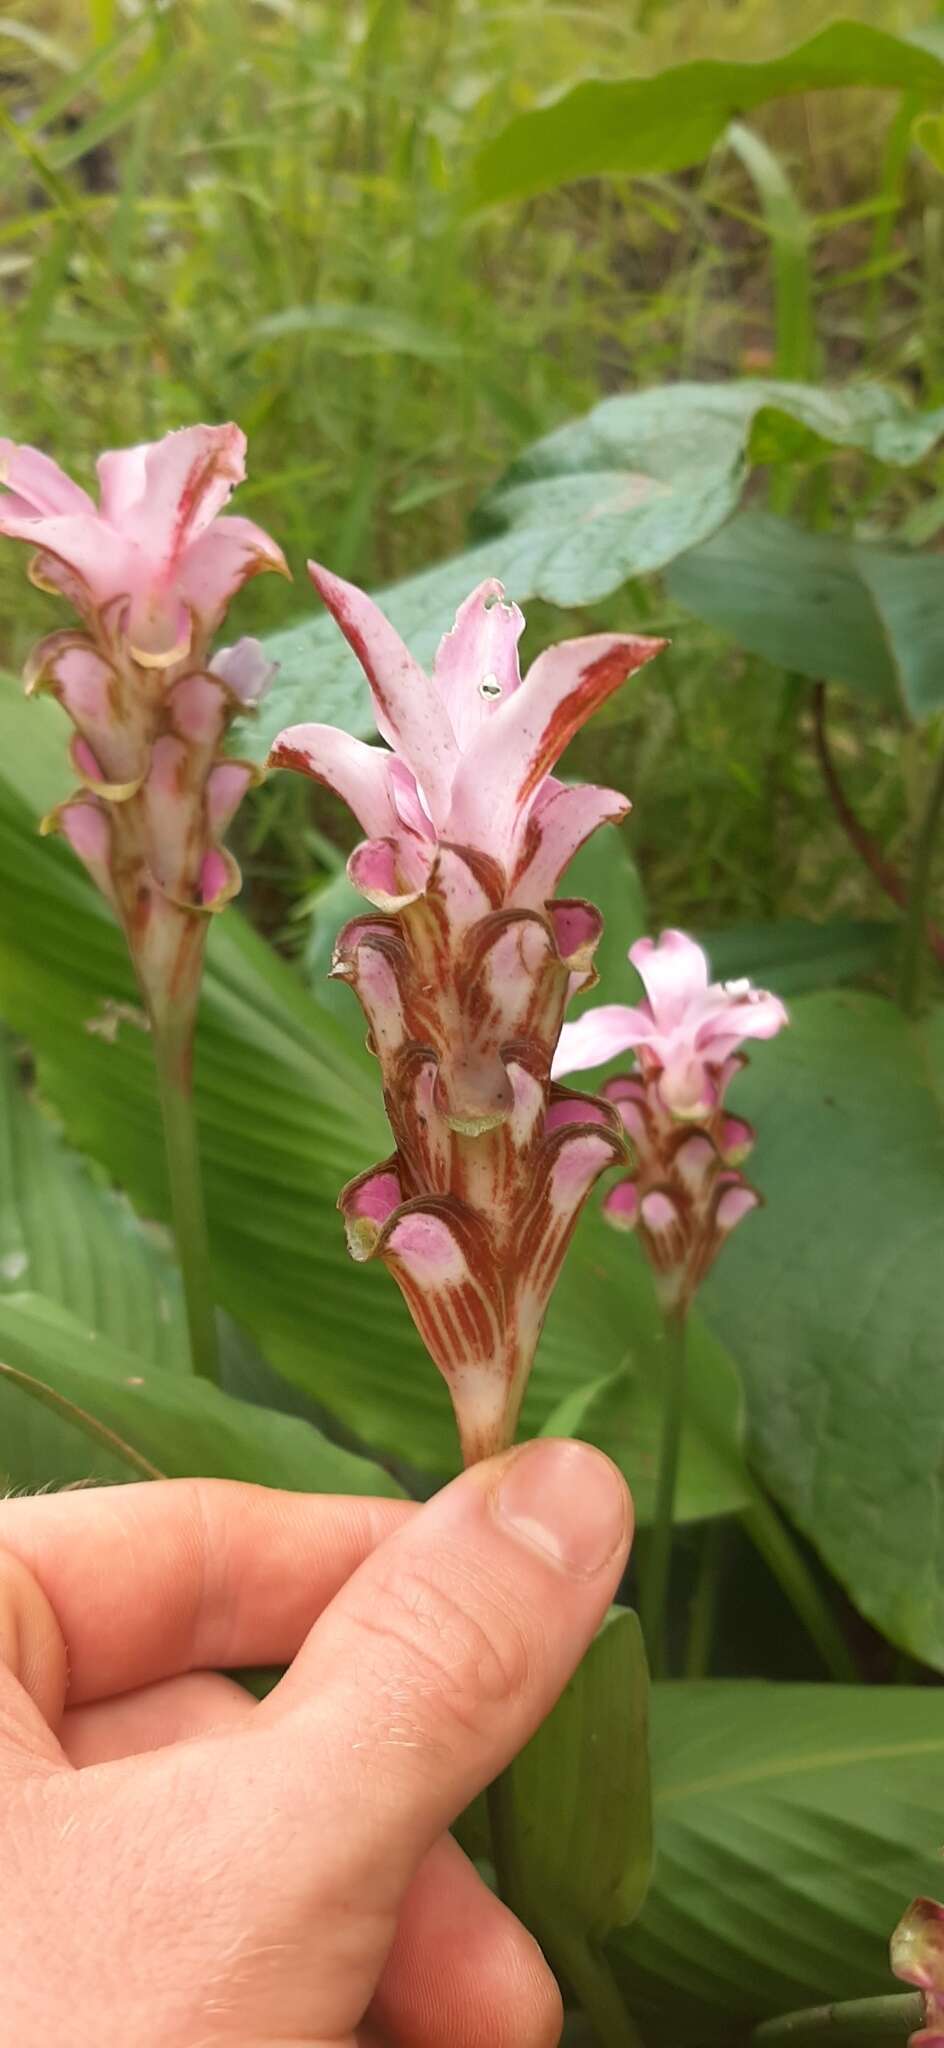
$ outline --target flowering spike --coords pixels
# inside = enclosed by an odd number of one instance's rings
[[[332,971],[354,987],[369,1023],[368,1045],[380,1062],[396,1155],[349,1185],[339,1199],[354,1257],[382,1257],[398,1283],[421,1335],[450,1388],[467,1463],[510,1442],[552,1287],[582,1204],[601,1171],[628,1155],[617,1107],[551,1085],[551,1063],[569,994],[592,983],[602,920],[590,904],[553,895],[571,855],[597,825],[625,815],[628,801],[613,791],[569,790],[548,774],[574,731],[662,642],[606,635],[549,649],[521,680],[516,653],[524,619],[494,580],[473,591],[442,640],[431,677],[423,672],[370,598],[313,564],[312,578],[366,671],[379,732],[393,751],[372,748],[324,725],[293,726],[276,739],[269,763],[298,769],[342,795],[367,835],[349,859],[349,875],[374,908],[339,934]]]
[[[944,2048],[944,1906],[929,1898],[919,1897],[913,1901],[892,1935],[890,1946],[891,1968],[897,1977],[924,1993],[924,2025],[910,2037],[909,2048]]]
[[[752,1148],[754,1135],[749,1123],[724,1111],[725,1088],[746,1062],[738,1047],[743,1037],[771,1038],[788,1019],[780,999],[743,982],[710,985],[705,953],[681,932],[668,930],[659,940],[639,939],[628,954],[643,979],[647,997],[639,1006],[601,1005],[563,1027],[553,1069],[557,1076],[603,1064],[631,1047],[637,1055],[638,1069],[607,1081],[603,1096],[615,1106],[637,1157],[632,1177],[610,1191],[603,1210],[608,1220],[623,1229],[639,1226],[640,1237],[667,1310],[684,1312],[728,1235],[761,1200],[737,1170]]]
[[[149,1014],[185,1029],[196,999],[207,913],[221,908],[239,888],[238,868],[217,842],[256,773],[252,766],[222,757],[222,741],[234,715],[255,705],[273,672],[257,642],[245,639],[210,660],[209,648],[230,599],[248,577],[268,568],[287,573],[281,552],[263,531],[244,518],[219,516],[244,472],[245,438],[236,425],[186,428],[154,443],[105,454],[98,460],[99,506],[39,451],[0,441],[0,532],[34,547],[33,580],[69,599],[82,625],[47,635],[27,662],[26,689],[53,692],[76,727],[69,754],[81,789],[47,821],[61,830],[111,903],[123,925]]]

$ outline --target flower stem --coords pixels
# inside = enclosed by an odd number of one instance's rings
[[[220,1370],[209,1249],[191,1079],[193,1022],[183,1028],[152,1019],[152,1032],[169,1179],[173,1224],[183,1285],[193,1372],[219,1384]]]
[[[652,1678],[665,1676],[666,1659],[665,1640],[675,1501],[685,1402],[686,1362],[686,1322],[684,1310],[667,1313],[664,1324],[665,1343],[662,1424],[654,1519],[648,1543],[643,1573],[640,1612]]]
[[[944,807],[944,748],[935,768],[923,814],[916,834],[899,975],[898,995],[901,1006],[907,1015],[914,1016],[920,1010],[927,949],[926,938],[928,907],[937,833]]]
[[[511,1771],[506,1771],[489,1787],[486,1797],[492,1853],[500,1898],[536,1936],[560,1980],[574,1992],[595,2033],[600,2048],[642,2048],[641,2040],[626,2008],[617,1982],[602,1949],[583,1933],[532,1900],[522,1859]]]
[[[719,1519],[708,1524],[703,1534],[696,1581],[690,1611],[685,1676],[693,1680],[702,1679],[709,1675],[723,1569],[726,1531],[723,1521]]]
[[[784,1523],[760,1488],[756,1487],[741,1518],[746,1532],[777,1580],[796,1614],[806,1628],[834,1679],[846,1683],[858,1683],[860,1674],[840,1625],[807,1562]]]
[[[850,2039],[856,2048],[886,2040],[904,2041],[924,2023],[924,2000],[921,1994],[892,1995],[849,2001],[796,2011],[765,2022],[755,2029],[751,2037],[751,2048],[780,2048],[780,2044],[789,2044],[789,2048],[820,2048],[831,2039]]]

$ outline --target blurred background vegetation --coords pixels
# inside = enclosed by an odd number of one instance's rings
[[[8,0],[0,31],[3,177],[0,186],[0,431],[44,446],[85,482],[100,448],[151,437],[189,420],[237,417],[250,435],[250,478],[239,503],[285,544],[298,582],[261,579],[240,600],[241,631],[283,625],[314,603],[302,570],[307,553],[374,589],[462,546],[476,499],[525,445],[607,393],[675,379],[767,374],[778,368],[771,221],[739,156],[720,145],[702,168],[672,177],[594,180],[480,215],[462,205],[470,158],[510,117],[585,75],[645,74],[692,56],[766,58],[837,15],[823,0],[374,0],[370,6],[327,0]],[[714,926],[771,917],[884,914],[888,908],[827,809],[812,747],[807,692],[671,606],[650,583],[563,623],[566,630],[612,622],[672,632],[673,651],[627,693],[620,720],[588,732],[571,766],[622,783],[635,797],[631,836],[657,920]],[[921,405],[944,398],[944,214],[940,174],[907,145],[897,96],[850,90],[774,102],[751,119],[774,155],[796,214],[814,315],[804,374],[822,379],[880,375]],[[294,778],[278,778],[247,806],[238,846],[253,914],[291,945],[295,910],[329,870],[347,826]],[[833,746],[859,814],[892,856],[908,854],[908,775],[901,776],[901,732],[849,697],[833,725]],[[830,524],[864,536],[927,544],[944,519],[944,468],[896,474],[876,507],[857,455],[834,462]],[[14,549],[0,559],[0,664],[15,668],[49,618],[48,601],[26,589]],[[928,9],[876,0],[840,10],[847,18],[901,32],[928,25]],[[562,620],[532,608],[530,647]]]

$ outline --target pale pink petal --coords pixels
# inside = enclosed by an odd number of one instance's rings
[[[50,828],[57,826],[106,898],[113,903],[114,897],[111,875],[111,823],[107,814],[97,803],[77,801],[63,805],[49,822]]]
[[[215,835],[225,830],[239,806],[246,792],[256,778],[256,770],[252,763],[226,759],[216,764],[211,771],[206,784],[206,810],[209,829]]]
[[[639,1218],[639,1196],[637,1186],[630,1180],[622,1180],[607,1192],[602,1207],[602,1213],[606,1221],[614,1228],[628,1233],[635,1229]]]
[[[643,980],[656,1024],[660,1032],[668,1031],[681,1021],[689,1007],[704,997],[708,990],[708,961],[702,949],[683,932],[671,929],[663,932],[657,941],[643,937],[629,948],[629,959]]]
[[[70,758],[80,780],[97,795],[111,802],[121,802],[135,794],[144,776],[138,775],[125,782],[115,782],[104,768],[89,743],[82,735],[77,733],[72,738],[69,749]]]
[[[210,672],[220,678],[235,698],[248,710],[258,704],[278,672],[278,664],[269,661],[260,642],[255,638],[244,636],[232,646],[220,649],[209,664]]]
[[[585,840],[599,827],[608,822],[617,823],[630,811],[629,800],[616,791],[587,785],[570,788],[549,777],[536,798],[527,819],[522,846],[509,900],[536,905],[552,896],[568,864]],[[551,784],[547,800],[541,800]]]
[[[222,737],[227,717],[226,697],[222,685],[207,674],[193,672],[184,676],[173,688],[167,700],[175,732],[193,744],[214,747]]]
[[[174,581],[181,600],[194,612],[206,636],[214,632],[230,600],[249,578],[261,572],[272,571],[288,576],[289,572],[281,549],[261,528],[243,517],[233,516],[218,519],[195,539],[180,559]]]
[[[680,1267],[685,1258],[686,1244],[684,1228],[678,1209],[668,1194],[657,1188],[645,1194],[641,1199],[639,1215],[645,1234],[646,1244],[651,1262],[657,1274],[671,1273]]]
[[[448,830],[449,837],[489,849],[510,871],[516,863],[522,818],[545,777],[554,766],[575,733],[634,669],[657,654],[665,643],[661,641],[600,635],[559,644],[538,657],[520,687],[480,729],[456,774]]]
[[[308,565],[312,580],[361,664],[370,686],[378,731],[410,769],[421,791],[433,823],[439,828],[448,816],[452,781],[458,757],[456,743],[442,696],[373,601],[355,586],[335,576],[315,562]]]
[[[220,426],[195,426],[171,432],[158,441],[104,454],[98,464],[102,515],[156,562],[173,562],[207,528],[245,476],[245,436],[239,427],[231,423]]]
[[[524,627],[524,617],[517,606],[504,600],[503,585],[493,578],[481,583],[461,605],[453,627],[441,640],[432,671],[445,703],[460,752],[465,752],[481,726],[520,685],[517,645]]]
[[[51,556],[49,580],[58,579],[56,565],[61,562],[68,573],[96,604],[119,593],[130,594],[136,573],[134,552],[106,527],[95,512],[51,516],[40,519],[3,516],[3,502],[0,498],[0,530],[11,537],[24,539],[40,550],[44,559]],[[67,593],[71,598],[72,586],[67,584]]]
[[[276,737],[266,765],[291,768],[306,774],[336,792],[348,806],[370,839],[396,836],[399,823],[390,786],[391,755],[383,749],[369,745],[332,726],[319,724],[299,724],[285,729]]]
[[[123,786],[137,784],[147,769],[147,747],[141,719],[126,714],[124,689],[114,669],[83,636],[64,630],[49,636],[35,649],[25,669],[27,692],[50,688],[90,746],[101,768],[100,781]]]
[[[199,878],[194,900],[204,910],[219,911],[237,894],[241,885],[241,874],[237,863],[225,848],[211,847],[205,854],[201,863]]]
[[[0,438],[0,493],[0,531],[6,532],[6,517],[25,519],[75,514],[95,517],[95,506],[88,494],[77,485],[44,453],[26,444],[17,444],[8,438]]]
[[[683,1143],[677,1146],[672,1156],[672,1166],[682,1185],[692,1197],[698,1200],[702,1198],[719,1166],[718,1154],[711,1140],[702,1132],[694,1132],[685,1137]]]
[[[748,982],[716,986],[708,991],[715,1014],[703,1015],[695,1034],[697,1049],[719,1064],[746,1038],[769,1039],[776,1035],[789,1021],[785,1006],[777,997],[765,991],[752,989]]]
[[[718,1231],[727,1236],[745,1217],[760,1205],[760,1198],[756,1191],[743,1183],[728,1185],[720,1195],[715,1211],[715,1223]]]
[[[658,1074],[658,1093],[670,1114],[682,1120],[698,1120],[707,1116],[716,1106],[720,1096],[717,1081],[703,1059],[692,1054],[689,1044],[679,1032],[677,1042],[670,1038],[663,1042],[654,1040],[653,1057],[661,1070]]]
[[[148,825],[148,848],[152,872],[160,887],[176,901],[189,901],[196,879],[195,850],[190,847],[191,803],[189,750],[185,742],[171,734],[162,734],[152,746],[150,766],[142,794]]]
[[[425,888],[433,858],[432,849],[427,849],[426,843],[403,837],[362,841],[354,850],[347,863],[348,874],[353,884],[378,909],[391,914],[415,901]]]
[[[389,781],[392,799],[399,819],[413,832],[422,838],[435,838],[435,832],[414,776],[396,754],[388,754],[387,758],[389,765]]]
[[[175,587],[166,588],[150,580],[148,564],[140,564],[140,583],[132,590],[125,628],[132,657],[142,666],[161,669],[172,666],[188,654],[191,644],[192,624],[190,610],[179,596]]]
[[[640,1043],[651,1031],[650,1021],[638,1010],[622,1004],[606,1004],[587,1010],[580,1018],[564,1023],[552,1068],[555,1077],[600,1066]]]
[[[366,919],[354,919],[344,927],[336,942],[331,971],[332,977],[349,982],[357,995],[368,1021],[370,1047],[382,1061],[392,1059],[402,1046],[406,1036],[406,1023],[397,976],[405,969],[405,949],[399,935],[385,923],[372,924]]]

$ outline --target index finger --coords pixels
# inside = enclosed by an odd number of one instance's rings
[[[361,1562],[412,1513],[411,1502],[360,1497],[303,1495],[225,1481],[187,1479],[133,1484],[0,1502],[0,1547],[20,1559],[35,1576],[52,1607],[67,1645],[70,1673],[68,1705],[78,1705],[193,1670],[291,1661],[320,1613]]]

